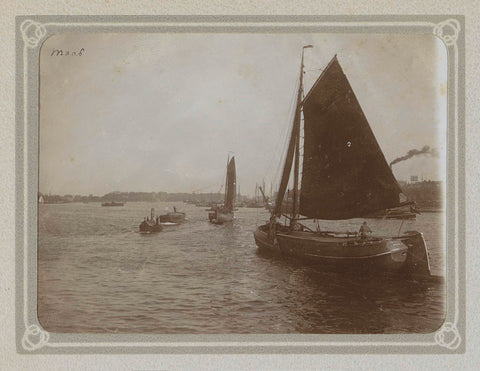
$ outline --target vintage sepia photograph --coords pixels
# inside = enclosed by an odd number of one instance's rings
[[[64,32],[46,38],[39,52],[37,309],[39,323],[48,333],[116,334],[428,334],[442,328],[446,315],[447,57],[445,44],[431,33],[202,33]]]

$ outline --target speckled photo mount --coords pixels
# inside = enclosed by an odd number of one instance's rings
[[[17,352],[27,354],[107,353],[248,353],[302,353],[306,354],[343,353],[453,354],[465,352],[466,311],[465,306],[465,139],[465,22],[463,16],[450,15],[380,16],[39,16],[34,15],[16,17],[16,272],[16,336]],[[37,313],[38,168],[39,144],[39,58],[41,45],[50,36],[70,32],[81,33],[166,33],[218,33],[222,32],[263,33],[352,33],[431,34],[442,40],[447,52],[448,68],[447,113],[446,250],[446,316],[443,324],[436,332],[427,334],[303,335],[207,335],[71,334],[49,333],[39,323]]]

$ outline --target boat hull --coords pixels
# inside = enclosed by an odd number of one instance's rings
[[[117,207],[124,206],[124,203],[118,202],[110,202],[106,203],[102,203],[101,206],[106,207]]]
[[[416,273],[423,275],[429,275],[429,268],[428,255],[422,234],[418,232],[408,232],[405,236],[388,238],[376,237],[370,237],[363,239],[356,237],[336,237],[332,235],[322,235],[310,232],[290,231],[277,231],[275,239],[269,237],[268,230],[268,225],[258,228],[254,233],[255,241],[260,250],[268,251],[287,257],[299,259],[310,265],[318,265],[328,270],[349,271],[355,271],[382,272],[386,271]]]
[[[156,233],[162,231],[163,227],[159,224],[152,223],[145,221],[144,221],[139,225],[139,229],[140,233]]]
[[[234,214],[232,213],[226,213],[218,211],[212,211],[208,213],[209,217],[209,221],[214,224],[221,224],[229,222],[232,222],[234,218]]]
[[[182,212],[172,212],[174,213],[169,213],[162,215],[159,216],[160,222],[163,223],[181,223],[185,221],[185,218],[186,214]]]

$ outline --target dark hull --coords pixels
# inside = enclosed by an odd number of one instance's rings
[[[139,231],[142,233],[156,233],[162,231],[163,227],[159,224],[151,223],[144,221],[139,225]]]
[[[124,205],[124,203],[116,202],[111,202],[107,203],[102,203],[101,206],[106,207],[125,206]]]
[[[234,221],[233,220],[234,216],[233,212],[223,212],[215,210],[209,212],[208,217],[209,217],[209,221],[213,224],[221,224]]]
[[[266,251],[288,257],[298,259],[308,265],[318,265],[327,270],[342,271],[346,272],[355,271],[382,272],[388,271],[395,272],[418,273],[424,275],[429,275],[429,267],[428,256],[422,234],[417,232],[410,232],[404,236],[388,238],[376,237],[370,237],[363,239],[356,237],[336,237],[332,235],[322,235],[310,232],[288,231],[277,232],[275,241],[268,237],[268,224],[258,228],[254,233],[255,241],[260,250]]]
[[[175,213],[170,213],[162,215],[159,216],[161,224],[162,223],[181,223],[185,221],[185,218],[186,214],[181,212],[173,212]]]

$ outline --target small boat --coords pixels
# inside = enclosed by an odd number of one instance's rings
[[[185,221],[186,214],[183,212],[178,212],[174,206],[174,210],[173,212],[169,212],[165,214],[159,216],[161,224],[162,223],[173,223],[177,224],[182,223]]]
[[[236,177],[235,158],[234,157],[227,159],[227,171],[225,185],[225,195],[224,204],[220,206],[216,205],[212,206],[208,213],[209,221],[214,224],[221,224],[233,221],[234,215],[234,206],[236,190]]]
[[[124,206],[124,203],[120,202],[115,202],[111,201],[113,202],[106,202],[101,204],[101,206],[106,207],[123,206]]]
[[[356,97],[335,55],[303,99],[303,51],[308,45],[302,51],[299,89],[297,95],[297,104],[281,180],[270,221],[258,228],[254,233],[254,238],[259,250],[277,253],[284,257],[292,257],[307,265],[315,264],[318,268],[343,272],[364,271],[373,272],[406,272],[429,276],[430,272],[427,248],[422,233],[411,230],[396,236],[374,236],[364,222],[359,232],[326,231],[300,223],[305,220],[344,220],[364,217],[369,214],[411,204],[400,200],[401,190],[381,150]],[[291,215],[283,214],[282,208],[293,165],[294,170]],[[303,148],[303,166],[300,180],[300,148]],[[289,223],[279,224],[282,214],[289,219]],[[300,134],[303,121],[303,135]]]
[[[155,213],[154,208],[151,208],[151,212],[150,217],[145,217],[144,219],[139,226],[139,229],[140,233],[154,233],[162,231],[163,228],[161,224],[158,216],[155,216]]]

